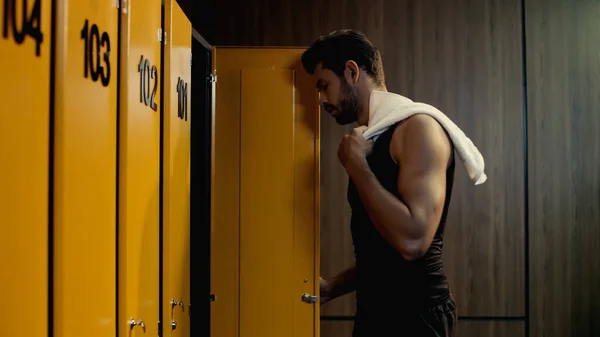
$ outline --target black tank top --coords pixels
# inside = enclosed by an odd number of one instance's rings
[[[392,320],[399,315],[417,312],[444,302],[451,297],[442,261],[442,249],[445,223],[453,184],[455,163],[453,155],[446,174],[447,181],[445,202],[441,220],[430,247],[424,257],[413,261],[408,261],[383,238],[373,224],[352,181],[349,182],[347,197],[352,210],[351,227],[356,262],[357,306],[357,319],[368,320],[370,316],[379,322],[386,317]],[[389,154],[391,139],[394,131],[400,122],[391,127],[376,140],[372,153],[367,158],[370,168],[384,188],[401,200],[403,199],[397,192],[398,170],[403,163],[396,164]]]

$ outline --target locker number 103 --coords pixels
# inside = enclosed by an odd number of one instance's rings
[[[3,0],[2,34],[4,39],[9,39],[9,35],[12,35],[12,38],[17,45],[23,44],[27,35],[35,41],[36,45],[35,55],[39,57],[41,52],[41,44],[43,41],[43,34],[41,31],[41,0],[35,0],[32,10],[28,13],[28,0]],[[19,12],[22,16],[17,19],[17,3],[21,5]]]
[[[110,82],[111,71],[110,58],[110,38],[107,32],[100,34],[100,30],[96,24],[92,24],[90,28],[87,18],[81,31],[81,39],[84,40],[84,77],[87,78],[91,75],[92,82],[97,82],[100,77],[101,82],[104,87],[108,86]],[[103,50],[101,51],[101,46]]]

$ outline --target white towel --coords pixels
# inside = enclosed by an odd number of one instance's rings
[[[415,102],[407,98],[397,94],[383,91],[378,91],[374,90],[371,94],[369,108],[369,119],[368,126],[360,127],[356,129],[361,132],[366,139],[376,138],[394,124],[416,114],[426,114],[432,116],[445,128],[451,139],[458,155],[464,164],[469,176],[475,185],[483,184],[487,180],[487,176],[484,172],[485,165],[483,157],[479,151],[473,143],[456,124],[451,121],[447,116],[436,108],[427,104]]]

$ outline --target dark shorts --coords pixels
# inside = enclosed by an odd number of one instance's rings
[[[369,318],[364,315],[358,314],[354,326],[353,337],[454,337],[456,328],[457,318],[457,313],[454,300],[451,298],[446,302],[418,312],[391,315],[385,314]]]

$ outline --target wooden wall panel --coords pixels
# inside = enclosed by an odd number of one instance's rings
[[[456,336],[459,337],[525,337],[525,321],[458,321]]]
[[[457,326],[455,335],[458,337],[525,337],[525,321],[471,321],[459,320]],[[321,337],[352,337],[353,321],[321,321]],[[398,336],[405,335],[399,332]],[[400,325],[398,329],[403,329]]]
[[[352,333],[354,324],[354,321],[350,320],[342,321],[332,321],[322,320],[321,323],[320,337],[352,337]]]
[[[489,179],[485,185],[474,187],[467,178],[464,167],[459,163],[446,237],[446,267],[460,313],[469,316],[524,315],[524,203],[523,114],[520,0],[450,0],[446,1],[376,0],[369,4],[365,1],[335,0],[328,1],[258,0],[249,1],[224,0],[207,5],[214,13],[197,22],[197,29],[215,46],[308,46],[320,35],[341,28],[355,28],[365,32],[382,53],[389,90],[435,105],[450,116],[476,143],[485,157]],[[341,128],[325,114],[322,119],[322,139],[321,234],[322,276],[328,277],[353,263],[353,249],[349,232],[349,208],[346,201],[347,176],[337,160],[337,147],[342,136],[350,127]],[[352,315],[354,311],[353,296],[349,295],[322,307],[323,315]]]
[[[568,336],[577,337],[600,336],[600,224],[600,66],[600,5],[599,1],[527,0],[526,7],[529,155],[529,194],[531,330],[530,336],[551,337]]]
[[[482,186],[473,186],[462,163],[457,164],[454,188],[445,237],[445,266],[460,315],[471,316],[519,316],[525,314],[524,303],[525,286],[524,281],[524,168],[521,51],[520,38],[520,2],[515,0],[497,0],[471,1],[453,0],[449,1],[389,2],[393,7],[386,8],[385,27],[386,35],[395,33],[396,39],[386,38],[384,61],[391,90],[401,92],[414,100],[430,103],[446,113],[475,143],[485,158],[488,181]],[[399,21],[396,13],[406,13]]]
[[[338,159],[337,152],[340,140],[344,133],[349,131],[351,127],[341,127],[327,114],[321,114],[321,197],[320,201],[321,225],[321,277],[326,278],[333,277],[337,273],[354,265],[354,251],[350,228],[350,220],[351,212],[346,197],[348,177]],[[355,314],[356,306],[356,295],[352,293],[345,296],[340,297],[321,307],[321,315],[346,316],[351,316]]]

